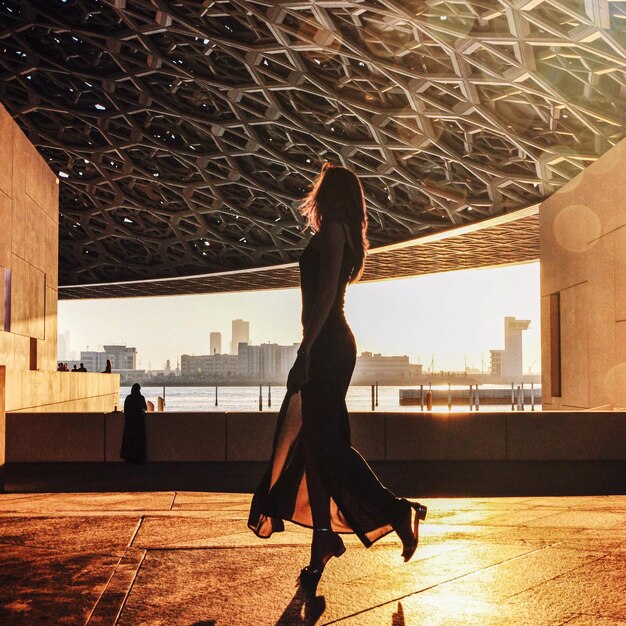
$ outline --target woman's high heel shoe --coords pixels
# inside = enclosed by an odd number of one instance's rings
[[[339,535],[328,529],[314,530],[314,545],[316,540],[324,545],[320,547],[313,545],[312,552],[319,552],[319,554],[312,555],[311,563],[300,571],[300,585],[307,591],[311,593],[315,593],[319,581],[327,563],[333,556],[339,558],[346,550],[345,545]]]
[[[409,528],[403,528],[404,532],[400,535],[403,543],[403,548],[402,555],[404,562],[408,562],[414,554],[417,548],[419,540],[419,521],[426,519],[427,507],[418,503],[409,502],[410,508],[404,523]],[[411,541],[407,543],[406,538],[407,540],[410,532]]]

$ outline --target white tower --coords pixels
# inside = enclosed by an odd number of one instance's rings
[[[522,378],[523,372],[522,337],[522,331],[527,330],[530,324],[530,320],[519,320],[514,317],[505,317],[505,347],[502,362],[502,377],[509,379],[514,382]]]

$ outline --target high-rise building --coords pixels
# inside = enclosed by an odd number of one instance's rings
[[[519,320],[512,316],[508,316],[504,318],[505,330],[505,346],[504,350],[490,350],[491,364],[491,372],[492,376],[503,378],[514,382],[523,376],[522,332],[528,328],[530,324],[530,320]]]
[[[210,332],[210,355],[217,354],[222,354],[222,340],[220,332]]]
[[[249,322],[241,319],[232,320],[232,338],[230,346],[230,354],[234,355],[238,354],[238,347],[240,343],[249,344]]]
[[[523,375],[522,340],[522,331],[527,330],[530,324],[530,320],[519,320],[514,317],[505,317],[505,345],[502,375],[508,378],[519,378]]]
[[[70,359],[70,330],[64,332],[57,335],[57,360],[64,362]]]

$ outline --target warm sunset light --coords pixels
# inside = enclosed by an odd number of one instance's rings
[[[393,2],[382,0],[0,0],[0,626],[617,626],[626,620],[626,2],[615,0],[441,0]]]
[[[540,372],[539,267],[537,263],[499,268],[443,273],[420,277],[354,285],[348,288],[346,298],[346,316],[354,330],[359,350],[409,356],[411,361],[429,366],[434,354],[436,370],[462,371],[466,365],[478,369],[489,367],[489,349],[503,346],[504,341],[502,320],[508,315],[532,320],[524,339],[524,371]],[[123,343],[137,347],[140,367],[161,369],[167,358],[174,364],[182,354],[209,354],[209,331],[221,332],[224,338],[230,337],[231,320],[242,317],[249,321],[252,343],[272,342],[286,344],[300,341],[302,334],[299,312],[301,301],[299,289],[175,297],[156,297],[136,299],[61,301],[59,305],[59,332],[70,331],[71,350],[94,350],[106,343]]]

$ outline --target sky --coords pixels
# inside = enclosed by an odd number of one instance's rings
[[[530,328],[523,333],[524,371],[540,372],[540,329],[539,262],[504,267],[440,273],[411,278],[350,285],[346,295],[346,317],[356,338],[358,352],[367,351],[389,355],[409,355],[411,363],[423,363],[428,370],[434,355],[434,371],[460,371],[467,367],[489,370],[489,349],[504,349],[504,316],[531,320]],[[139,369],[162,369],[167,358],[175,366],[181,354],[209,354],[209,332],[222,332],[222,351],[227,352],[231,336],[231,320],[240,318],[250,322],[250,339],[253,344],[269,342],[287,345],[301,340],[300,309],[300,293],[298,289],[200,295],[68,301],[59,301],[58,332],[70,331],[70,350],[100,350],[103,344],[119,343],[137,347]]]

